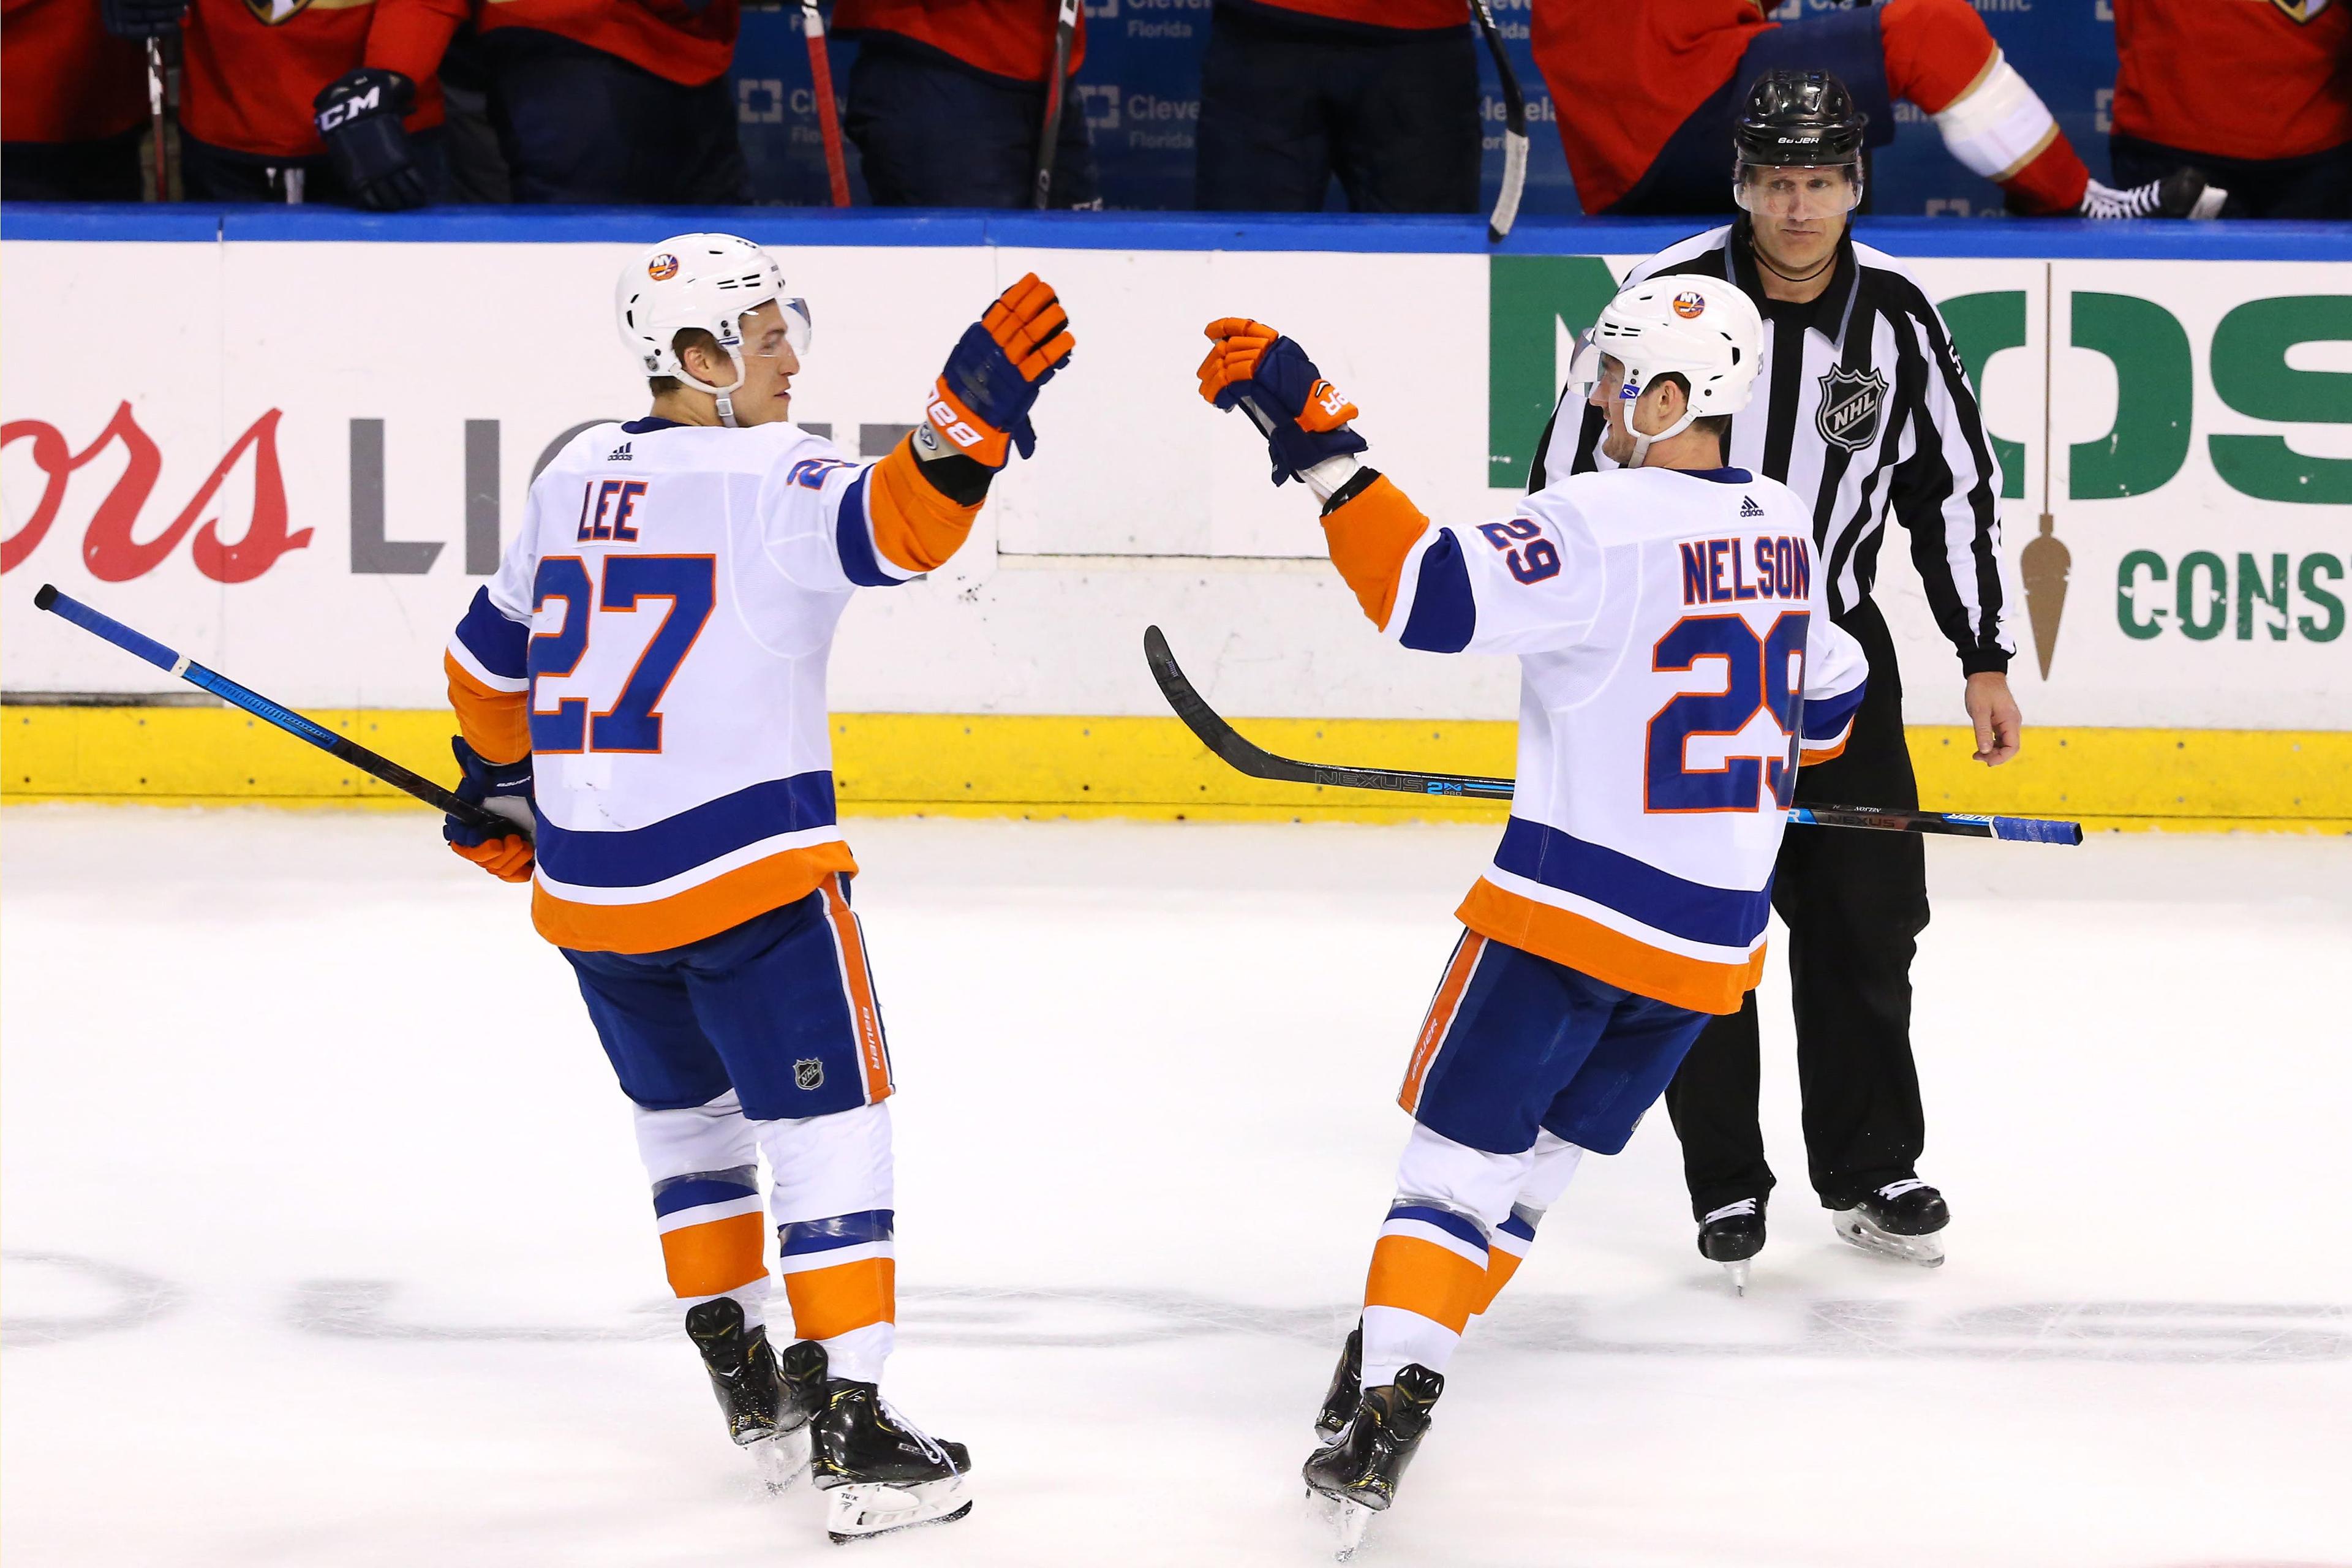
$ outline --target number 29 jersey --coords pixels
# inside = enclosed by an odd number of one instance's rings
[[[1458,911],[1468,929],[1637,993],[1706,1013],[1735,1012],[1760,977],[1770,882],[1800,765],[1839,754],[1861,700],[1867,665],[1860,645],[1829,620],[1807,511],[1782,484],[1734,468],[1696,471],[1643,468],[1570,476],[1524,499],[1511,518],[1468,527],[1431,525],[1383,479],[1326,516],[1333,560],[1386,635],[1423,651],[1517,654],[1523,670],[1513,812],[1494,858]]]
[[[805,897],[828,876],[857,869],[836,822],[824,684],[835,625],[856,588],[898,585],[939,564],[961,542],[978,509],[951,503],[920,476],[906,443],[877,464],[853,464],[827,441],[785,423],[733,430],[651,419],[595,426],[573,438],[531,485],[522,528],[449,640],[444,660],[467,741],[493,763],[532,754],[535,823],[534,924],[550,942],[572,950],[646,952],[685,945]]]

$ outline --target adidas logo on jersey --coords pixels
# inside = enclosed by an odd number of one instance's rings
[[[608,461],[633,461],[632,444],[625,441],[608,455]]]
[[[1743,496],[1738,516],[1742,518],[1762,518],[1765,514],[1764,510],[1752,496]]]

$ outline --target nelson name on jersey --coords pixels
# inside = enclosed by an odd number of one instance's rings
[[[1685,542],[1680,547],[1683,602],[1685,605],[1753,601],[1760,598],[1804,601],[1810,596],[1811,576],[1809,541],[1783,535],[1748,539],[1719,538]],[[1752,563],[1754,578],[1747,577],[1743,561]]]

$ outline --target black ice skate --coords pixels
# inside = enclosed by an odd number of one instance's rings
[[[2209,220],[2219,216],[2229,192],[2210,184],[2203,172],[2191,168],[2181,168],[2158,180],[2130,188],[2115,188],[2092,180],[2074,216],[2101,220],[2156,217]]]
[[[1737,1294],[1743,1296],[1749,1273],[1749,1260],[1763,1248],[1766,1239],[1764,1199],[1753,1198],[1737,1201],[1710,1211],[1702,1217],[1696,1244],[1702,1257],[1723,1265]]]
[[[1365,1390],[1345,1432],[1307,1458],[1302,1471],[1311,1496],[1326,1500],[1338,1532],[1337,1559],[1347,1562],[1361,1542],[1372,1516],[1391,1507],[1402,1476],[1431,1423],[1432,1411],[1444,1386],[1442,1375],[1416,1363],[1402,1368],[1394,1384]]]
[[[1315,1424],[1317,1441],[1328,1444],[1338,1439],[1354,1415],[1360,1401],[1361,1350],[1361,1325],[1360,1321],[1348,1336]]]
[[[701,1354],[733,1441],[751,1454],[771,1492],[787,1489],[808,1466],[808,1424],[821,1403],[818,1386],[781,1373],[763,1326],[748,1327],[740,1302],[721,1296],[688,1310],[687,1330]]]
[[[1832,1211],[1833,1225],[1841,1237],[1857,1247],[1930,1267],[1940,1266],[1946,1257],[1937,1234],[1949,1224],[1950,1213],[1939,1191],[1916,1178],[1908,1178],[1884,1185],[1862,1199],[1853,1208]]]
[[[812,1423],[812,1469],[814,1485],[829,1494],[828,1533],[835,1544],[918,1525],[953,1521],[970,1513],[973,1501],[967,1494],[970,1456],[963,1444],[933,1439],[913,1427],[881,1401],[875,1384],[829,1379],[824,1383],[824,1407]],[[823,1349],[812,1343],[805,1348],[814,1352],[822,1370]]]

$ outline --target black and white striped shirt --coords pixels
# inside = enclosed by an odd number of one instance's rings
[[[1842,241],[1831,285],[1814,301],[1800,304],[1766,299],[1742,221],[1673,245],[1631,271],[1627,282],[1674,272],[1733,279],[1753,298],[1765,320],[1764,360],[1754,401],[1733,419],[1726,461],[1781,481],[1810,502],[1832,613],[1841,622],[1871,595],[1888,513],[1910,531],[1913,559],[1937,625],[1957,648],[1965,672],[2004,671],[2015,649],[2003,584],[1998,500],[2001,477],[1964,369],[1939,313],[1920,286],[1895,259],[1848,237]],[[1549,475],[1615,466],[1598,450],[1604,420],[1600,409],[1570,407],[1578,392],[1570,387],[1538,443],[1528,488],[1541,489]]]

